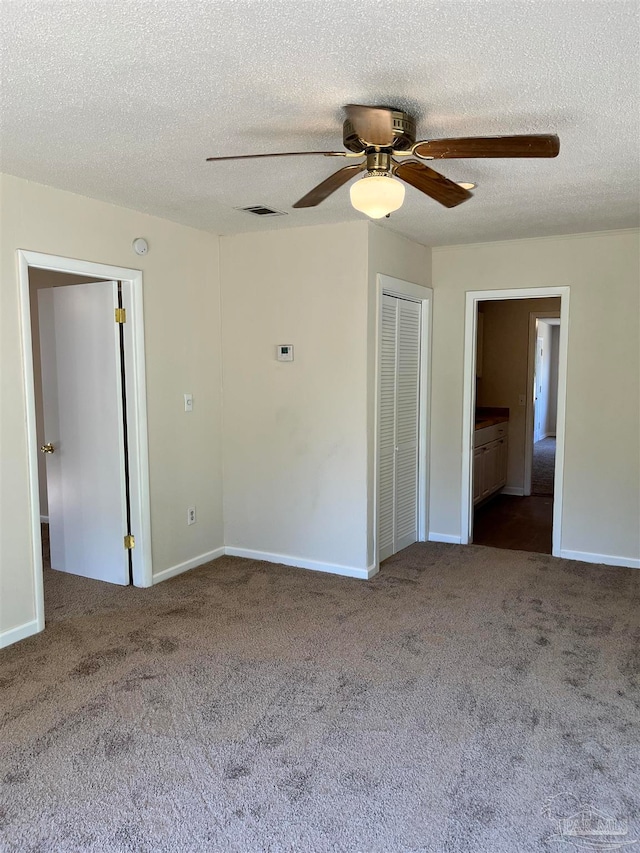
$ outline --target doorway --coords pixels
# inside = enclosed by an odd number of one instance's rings
[[[467,292],[466,308],[463,428],[464,426],[461,542],[549,553],[559,556],[561,547],[562,488],[569,288],[561,288]],[[554,493],[531,494],[531,473],[533,468],[534,426],[538,429],[537,468],[549,481],[549,468]],[[557,371],[551,372],[552,335],[556,335],[555,342]],[[544,393],[534,400],[534,390],[542,381]]]
[[[34,580],[36,591],[38,631],[44,627],[44,595],[43,568],[50,550],[52,568],[78,576],[104,580],[117,584],[152,585],[151,569],[142,292],[142,274],[136,271],[34,253],[19,251],[23,345],[25,369]]]

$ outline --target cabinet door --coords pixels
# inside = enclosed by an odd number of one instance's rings
[[[484,456],[484,470],[483,497],[492,493],[498,489],[499,477],[499,449],[500,441],[494,441],[484,446],[485,453]]]
[[[484,467],[483,463],[484,457],[484,447],[479,447],[474,450],[473,465],[473,500],[474,504],[478,503],[482,498],[484,475]]]
[[[501,488],[505,486],[507,479],[508,455],[508,443],[507,438],[503,438],[498,441],[498,454],[497,477],[497,487]]]

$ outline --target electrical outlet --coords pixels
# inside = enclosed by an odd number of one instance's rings
[[[188,508],[187,513],[187,524],[192,525],[196,523],[196,507],[194,506]]]

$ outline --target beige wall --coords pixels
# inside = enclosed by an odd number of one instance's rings
[[[562,531],[562,550],[638,560],[640,553],[640,251],[638,230],[465,246],[441,247],[433,251],[434,327],[431,465],[431,532],[460,536],[461,494],[462,399],[465,291],[569,285],[570,291],[565,462]]]
[[[149,435],[152,542],[154,574],[211,551],[223,545],[220,440],[221,436],[218,237],[163,220],[5,175],[0,183],[0,361],[2,393],[0,428],[2,471],[0,491],[0,633],[34,620],[24,392],[16,253],[17,248],[144,270],[145,338]],[[135,256],[130,243],[137,236],[147,237],[151,250],[146,257]],[[187,417],[183,410],[183,392],[194,394],[194,412]],[[187,528],[186,506],[197,505],[198,523]]]
[[[368,565],[373,565],[376,561],[374,550],[375,454],[376,393],[377,323],[378,304],[377,299],[377,274],[383,274],[427,287],[431,286],[431,250],[377,225],[369,222],[368,259],[368,347],[367,370],[367,421],[368,425],[367,440],[368,465],[367,472],[367,527],[368,531],[367,550]]]
[[[341,565],[360,570],[367,569],[366,459],[367,295],[367,223],[341,224],[221,237],[224,386],[224,510],[226,546],[275,555],[282,555],[329,566]],[[293,363],[276,362],[276,344],[294,345]]]
[[[545,299],[487,301],[482,303],[484,317],[482,378],[478,382],[478,405],[508,407],[510,413],[507,488],[522,489],[524,485],[524,466],[526,430],[525,407],[519,405],[519,395],[532,396],[527,382],[528,356],[529,316],[531,312],[560,312],[560,299]]]

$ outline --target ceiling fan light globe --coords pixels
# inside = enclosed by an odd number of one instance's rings
[[[379,219],[399,209],[403,204],[405,193],[404,185],[398,180],[390,176],[379,175],[365,176],[353,184],[350,189],[350,195],[352,206],[357,210],[364,213],[372,219]]]

